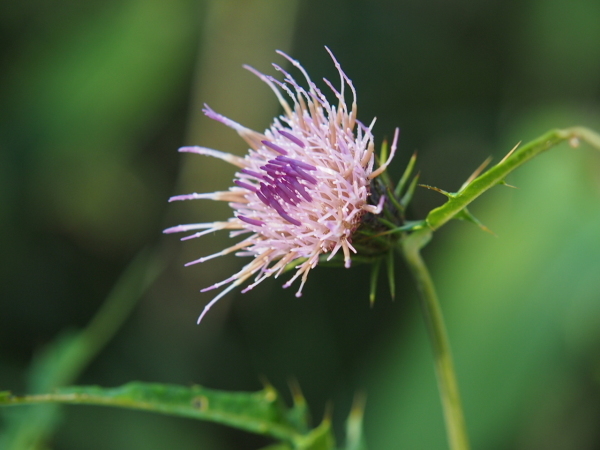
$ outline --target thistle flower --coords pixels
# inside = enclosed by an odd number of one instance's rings
[[[297,271],[283,287],[288,288],[297,278],[302,278],[296,296],[300,297],[309,272],[318,264],[320,255],[328,254],[328,261],[341,250],[343,254],[345,267],[351,267],[351,253],[357,253],[352,244],[352,237],[365,213],[380,214],[384,200],[382,196],[378,205],[368,204],[371,180],[383,173],[395,154],[398,133],[396,129],[389,157],[380,167],[374,170],[374,146],[372,130],[375,118],[368,127],[357,120],[356,90],[330,50],[326,47],[340,75],[340,90],[336,89],[328,80],[324,81],[337,100],[337,106],[330,103],[298,62],[282,52],[278,52],[300,71],[308,85],[306,90],[284,69],[273,63],[274,68],[283,74],[283,83],[248,66],[243,66],[256,75],[272,89],[284,110],[284,115],[274,119],[270,127],[262,133],[251,130],[217,113],[205,105],[204,114],[234,129],[250,146],[248,154],[242,157],[203,147],[183,147],[179,151],[216,157],[238,167],[232,187],[226,192],[200,193],[174,196],[169,201],[207,199],[229,202],[235,216],[226,221],[181,225],[165,229],[165,234],[201,230],[181,240],[191,239],[220,230],[231,230],[230,237],[250,234],[245,239],[217,253],[189,262],[186,266],[207,261],[213,258],[235,252],[237,256],[251,256],[253,260],[232,276],[207,288],[203,292],[229,285],[207,304],[198,319],[198,323],[218,300],[254,275],[256,279],[241,292],[247,292],[268,277],[276,278],[291,265]],[[352,93],[352,103],[350,109],[345,100],[346,85]],[[284,94],[292,101],[285,100]]]

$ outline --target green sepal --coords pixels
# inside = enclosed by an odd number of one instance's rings
[[[388,156],[389,149],[387,139],[384,139],[381,145],[381,147],[378,159],[379,159],[379,162],[384,161],[384,162],[387,160]]]
[[[393,222],[385,218],[381,217],[377,217],[378,222],[382,224],[391,229],[395,228],[396,226],[397,225]]]
[[[389,149],[387,139],[384,139],[381,145],[380,153],[378,157],[376,157],[377,165],[380,166],[383,162],[387,161],[389,153]],[[391,181],[387,169],[380,176],[380,177],[385,185],[390,185]]]
[[[376,297],[377,282],[382,261],[379,257],[376,262],[372,266],[370,280],[370,285],[369,302],[371,307],[373,307]]]
[[[293,450],[331,450],[335,449],[335,440],[333,436],[330,419],[325,418],[318,427],[314,429],[308,434],[302,436],[295,441],[293,445]]]
[[[400,201],[401,205],[405,208],[406,208],[412,199],[413,196],[420,176],[420,172],[418,174],[414,176],[408,188]]]
[[[427,226],[427,222],[424,220],[417,221],[407,221],[401,226],[392,228],[379,234],[378,236],[384,236],[390,234],[394,234],[406,232],[411,231],[416,231],[421,229]]]
[[[386,261],[387,274],[391,297],[393,301],[395,298],[395,282],[394,259],[394,250],[390,249],[387,254]]]
[[[310,411],[305,398],[302,392],[299,384],[296,379],[292,379],[288,382],[291,395],[292,393],[293,407],[287,412],[287,417],[290,422],[296,429],[302,433],[307,433],[310,428]]]
[[[417,153],[415,151],[410,159],[408,164],[403,174],[394,191],[394,196],[398,198],[401,196],[412,173],[416,164],[417,157]]]
[[[355,396],[351,411],[346,422],[346,445],[342,448],[345,450],[367,450],[366,439],[365,439],[363,423],[365,404],[365,396],[359,394]]]
[[[386,193],[387,191],[388,198],[401,214],[403,214],[405,209],[405,206],[401,204],[401,203],[398,199],[396,194],[392,191],[391,187],[387,186],[386,189]]]
[[[345,267],[345,263],[343,254],[339,253],[329,260],[330,254],[326,253],[319,256],[319,261],[318,265],[321,267]],[[376,255],[371,256],[359,251],[359,254],[352,255],[352,264],[373,264],[380,256]],[[307,260],[309,258],[299,258],[286,265],[282,272],[285,273],[296,268],[298,266]]]

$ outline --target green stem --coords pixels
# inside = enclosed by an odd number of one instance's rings
[[[415,280],[420,296],[421,304],[430,338],[433,346],[436,372],[443,409],[448,439],[451,450],[469,450],[469,443],[451,352],[449,341],[441,309],[432,279],[420,253],[421,248],[428,242],[431,237],[432,231],[424,229],[413,233],[402,240],[402,253]]]
[[[566,129],[558,129],[552,130],[540,137],[522,146],[497,164],[475,179],[457,193],[449,194],[449,200],[441,206],[430,211],[426,220],[432,230],[436,230],[453,218],[469,204],[490,188],[504,182],[506,176],[514,170],[537,155],[565,141],[569,141],[572,146],[576,147],[581,140],[600,150],[600,135],[584,127],[573,127]]]
[[[434,351],[436,372],[444,413],[449,444],[452,450],[467,450],[469,445],[465,422],[448,339],[441,310],[433,282],[419,251],[430,241],[433,232],[465,210],[467,206],[487,190],[499,184],[503,184],[507,175],[523,164],[539,154],[565,141],[576,148],[581,140],[600,150],[600,135],[584,127],[573,127],[553,130],[511,152],[497,164],[470,182],[456,193],[445,193],[449,198],[445,204],[430,211],[426,218],[428,227],[414,232],[401,240],[401,251],[414,278],[420,295],[421,305]]]

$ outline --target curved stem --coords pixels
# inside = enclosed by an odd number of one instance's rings
[[[600,150],[600,135],[589,129],[582,127],[572,127],[572,128],[552,130],[508,154],[503,160],[469,183],[456,193],[448,193],[449,199],[445,204],[430,211],[426,219],[427,223],[432,230],[436,230],[453,218],[479,196],[492,187],[503,183],[506,176],[514,170],[537,155],[567,140],[575,148],[581,140]]]
[[[572,147],[577,147],[583,141],[600,150],[600,134],[583,127],[572,128],[552,130],[538,138],[512,151],[497,164],[465,185],[456,193],[445,193],[449,198],[445,204],[430,211],[425,221],[428,226],[403,237],[400,249],[416,282],[420,296],[421,304],[435,356],[435,365],[449,443],[452,450],[467,450],[469,445],[465,422],[448,339],[442,313],[432,279],[419,251],[430,241],[432,233],[463,211],[474,200],[493,186],[504,183],[505,177],[514,170],[537,155],[567,140]]]
[[[417,285],[421,302],[420,302],[433,348],[439,391],[442,403],[449,445],[451,450],[469,450],[469,442],[451,352],[449,341],[441,309],[432,279],[420,253],[421,248],[431,239],[431,230],[421,230],[411,234],[402,240],[401,249],[404,257]]]

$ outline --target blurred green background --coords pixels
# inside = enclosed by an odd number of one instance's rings
[[[430,350],[411,281],[401,263],[397,264],[398,296],[392,303],[382,278],[377,303],[368,308],[368,267],[314,270],[300,300],[271,279],[247,294],[229,294],[198,327],[194,321],[211,296],[197,291],[228,276],[245,262],[232,256],[184,269],[183,263],[225,247],[226,233],[183,243],[160,232],[169,225],[227,219],[228,206],[199,201],[167,205],[169,195],[226,189],[235,170],[221,161],[176,153],[179,146],[197,144],[243,155],[246,147],[233,131],[200,115],[202,102],[248,126],[262,131],[279,110],[271,91],[240,65],[246,63],[271,74],[270,62],[283,63],[273,50],[282,49],[299,59],[314,79],[338,77],[323,45],[330,47],[357,88],[361,121],[378,117],[375,133],[379,142],[401,126],[400,152],[391,171],[397,177],[412,152],[418,150],[422,182],[452,191],[490,154],[497,161],[519,141],[531,140],[551,128],[584,125],[600,131],[600,3],[594,0],[456,1],[179,0],[65,1],[0,2],[0,388],[22,393],[30,361],[62,331],[86,326],[128,263],[142,247],[156,246],[166,267],[120,331],[76,383],[115,386],[133,380],[203,385],[219,389],[256,390],[265,378],[285,392],[290,378],[300,382],[317,424],[328,402],[332,402],[334,424],[340,436],[355,391],[367,392],[366,431],[370,449],[445,449],[444,429]],[[471,208],[497,236],[486,234],[469,224],[452,223],[437,234],[426,251],[446,315],[474,449],[600,449],[600,155],[584,147],[574,150],[566,146],[534,160],[507,180],[520,189],[495,188]],[[220,426],[136,412],[69,405],[49,449],[256,449],[267,440]],[[438,194],[420,189],[410,215],[417,220],[444,200]]]

